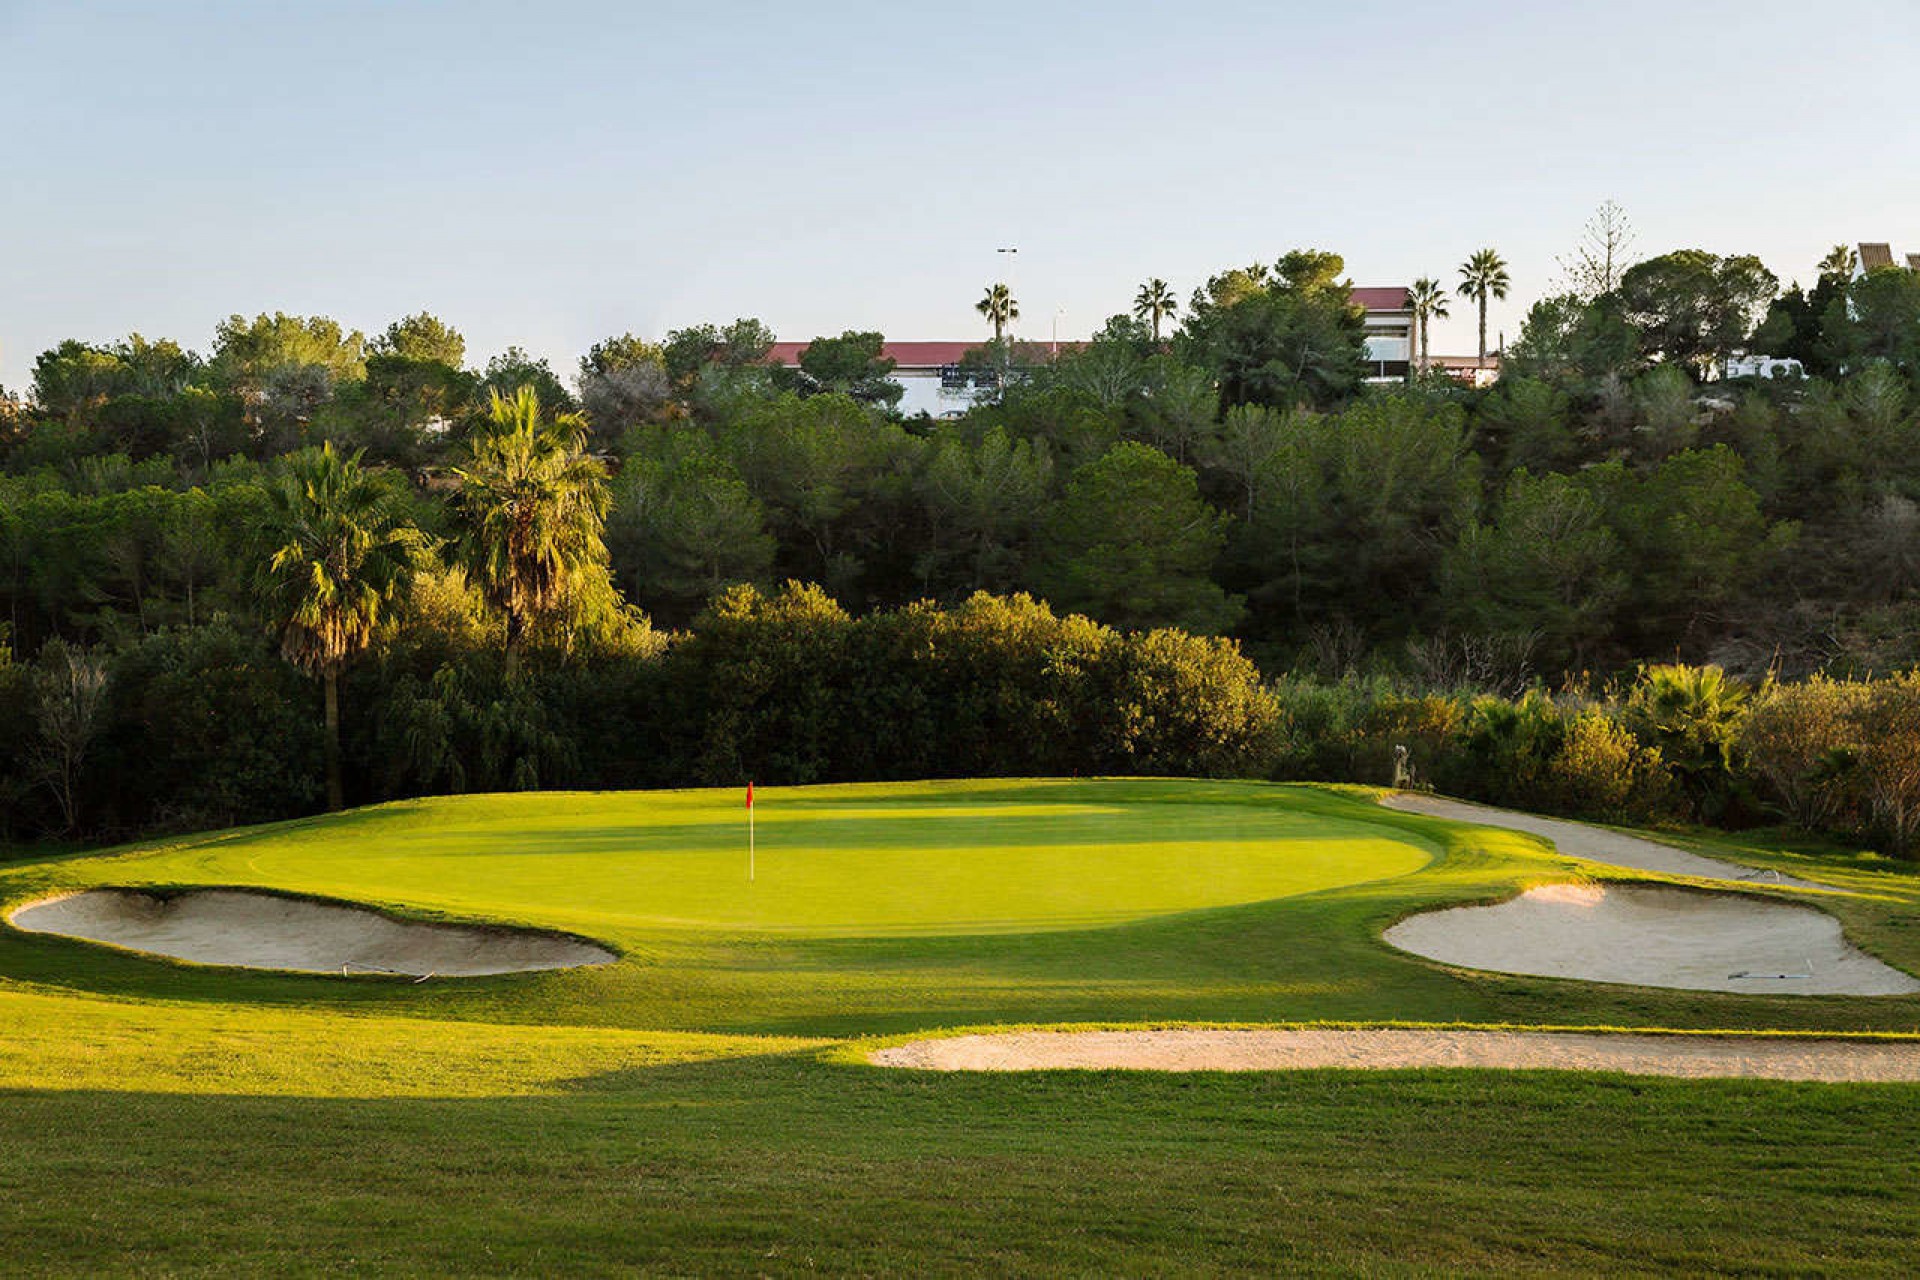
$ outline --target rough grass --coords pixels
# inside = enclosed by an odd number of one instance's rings
[[[1920,1086],[1839,1086],[1483,1072],[945,1076],[864,1067],[845,1038],[994,1023],[1337,1020],[1914,1032],[1920,1000],[1699,995],[1454,972],[1385,948],[1377,933],[1409,910],[1504,894],[1574,871],[1535,840],[1377,810],[1363,793],[1222,783],[1063,781],[763,791],[760,897],[741,905],[721,889],[737,858],[738,793],[489,798],[421,805],[0,867],[0,898],[100,883],[248,884],[570,929],[615,943],[625,958],[611,969],[426,984],[206,970],[0,929],[0,1256],[8,1273],[387,1270],[414,1272],[719,1271],[1363,1272],[1914,1271],[1920,1264]],[[1920,969],[1920,888],[1903,867],[1774,847],[1730,852],[1855,891],[1829,901],[1858,941],[1899,966]]]

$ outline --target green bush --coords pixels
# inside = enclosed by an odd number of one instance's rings
[[[99,744],[89,757],[88,790],[96,799],[99,825],[123,830],[188,829],[262,821],[315,810],[321,801],[321,745],[317,687],[283,661],[263,637],[244,634],[224,624],[156,632],[123,649],[110,663],[106,713]]]
[[[1708,822],[1721,822],[1734,813],[1740,801],[1737,773],[1738,744],[1751,697],[1751,689],[1716,666],[1673,665],[1646,666],[1621,708],[1624,721],[1644,744],[1658,749],[1672,776],[1685,817]]]
[[[1123,636],[1105,646],[1099,685],[1107,732],[1098,747],[1102,770],[1141,774],[1257,775],[1266,772],[1272,763],[1279,724],[1279,705],[1235,642],[1162,629]]]
[[[1474,698],[1467,708],[1460,735],[1459,749],[1434,780],[1443,790],[1493,803],[1523,808],[1540,806],[1541,797],[1547,794],[1547,768],[1564,741],[1564,723],[1559,708],[1543,693],[1534,689],[1515,702],[1491,695]]]
[[[1658,748],[1644,747],[1625,726],[1599,708],[1585,708],[1563,716],[1560,745],[1548,761],[1540,780],[1539,807],[1552,812],[1620,821],[1644,820],[1654,815],[1665,795],[1667,776]]]
[[[1858,711],[1857,769],[1866,803],[1869,829],[1893,854],[1912,856],[1920,839],[1920,670],[1873,682]]]
[[[1809,831],[1858,832],[1866,826],[1866,803],[1856,768],[1862,712],[1872,689],[1867,682],[1814,677],[1804,682],[1770,684],[1760,692],[1742,726],[1738,745],[1739,755],[1764,796],[1790,822]]]

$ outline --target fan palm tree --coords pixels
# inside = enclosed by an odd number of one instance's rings
[[[976,310],[990,321],[994,330],[994,340],[997,344],[1002,339],[1004,328],[1019,316],[1018,305],[1006,283],[996,283],[988,288],[984,296],[976,305]]]
[[[1141,286],[1134,301],[1133,313],[1136,318],[1151,322],[1153,341],[1157,346],[1160,340],[1162,319],[1176,312],[1179,304],[1166,282],[1158,277],[1151,279]]]
[[[488,418],[471,442],[469,465],[455,471],[461,482],[453,504],[464,529],[458,553],[473,582],[506,619],[506,669],[516,670],[519,651],[530,627],[565,606],[576,586],[592,571],[608,563],[603,531],[610,502],[604,464],[585,452],[587,425],[578,414],[562,414],[543,422],[537,392],[524,384],[510,399],[492,392]]]
[[[1484,368],[1486,359],[1487,300],[1490,296],[1497,299],[1506,299],[1511,282],[1506,263],[1493,248],[1485,248],[1473,254],[1459,269],[1462,280],[1457,292],[1463,297],[1473,298],[1477,302],[1479,323],[1479,365]]]
[[[347,664],[370,645],[384,606],[404,588],[422,552],[424,536],[403,518],[392,490],[380,473],[360,466],[360,452],[342,458],[329,443],[287,457],[279,485],[269,490],[270,526],[277,545],[268,562],[261,586],[281,637],[281,653],[294,667],[321,680],[324,692],[326,786],[329,809],[340,810],[344,802],[340,763],[338,677]]]
[[[1415,281],[1409,292],[1408,301],[1419,329],[1419,371],[1423,374],[1427,371],[1429,362],[1429,331],[1431,319],[1449,317],[1448,296],[1437,280],[1423,277]]]
[[[1856,251],[1850,246],[1842,244],[1834,246],[1818,265],[1819,274],[1823,278],[1832,278],[1842,283],[1851,280],[1859,261]]]

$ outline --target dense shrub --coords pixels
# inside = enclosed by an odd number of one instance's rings
[[[1866,816],[1856,766],[1861,714],[1871,691],[1868,682],[1838,681],[1816,676],[1804,682],[1770,684],[1758,695],[1742,727],[1738,746],[1748,770],[1766,797],[1787,820],[1807,830],[1859,831],[1864,827]]]
[[[1920,672],[1913,672],[1873,682],[1858,712],[1857,768],[1866,802],[1870,833],[1896,854],[1911,855],[1920,836]]]
[[[1157,774],[1242,775],[1264,769],[1271,758],[1279,722],[1277,701],[1260,683],[1258,671],[1233,642],[1164,629],[1111,638],[1103,652],[1100,707],[1114,720],[1101,745],[1101,767],[1114,772]]]
[[[562,728],[537,682],[508,678],[497,655],[473,655],[445,664],[424,680],[410,674],[401,676],[391,690],[373,736],[374,760],[386,764],[380,781],[384,794],[525,790],[578,785],[576,738]]]
[[[1270,687],[1280,710],[1273,777],[1285,780],[1365,782],[1384,785],[1392,775],[1363,770],[1358,758],[1364,753],[1364,741],[1359,728],[1378,702],[1399,696],[1391,682],[1382,677],[1352,677],[1327,683],[1305,675],[1286,675]],[[1426,770],[1430,762],[1417,759],[1415,767]]]
[[[1075,615],[1060,616],[1029,598],[978,594],[953,610],[922,604],[852,619],[817,588],[792,584],[772,597],[743,586],[723,596],[689,639],[670,650],[661,667],[671,711],[666,728],[692,777],[711,784],[753,778],[781,782],[1005,774],[1132,773],[1257,774],[1267,770],[1278,714],[1274,700],[1235,643],[1165,630],[1124,635]]]
[[[86,770],[97,810],[95,825],[114,830],[187,829],[260,821],[309,811],[319,804],[321,745],[318,689],[284,662],[264,639],[218,624],[151,634],[121,652],[111,663],[103,728]]]
[[[379,657],[352,670],[343,690],[350,787],[357,800],[456,791],[1109,773],[1269,777],[1388,784],[1404,747],[1417,785],[1500,805],[1602,820],[1727,819],[1757,807],[1801,826],[1910,853],[1920,844],[1920,676],[1767,685],[1755,695],[1712,668],[1651,667],[1619,697],[1417,691],[1377,674],[1328,682],[1292,675],[1267,686],[1234,642],[1168,630],[1122,633],[1025,597],[979,594],[952,608],[926,602],[854,618],[818,588],[792,583],[770,595],[745,586],[719,596],[692,632],[666,640],[642,622],[510,674],[494,628],[445,626],[392,631]],[[0,648],[0,715],[20,730],[0,740],[0,840],[54,833],[80,822],[90,835],[237,823],[311,812],[320,802],[318,693],[259,637],[220,623],[154,632],[111,653],[49,645],[35,666],[16,664]],[[101,676],[82,751],[56,780],[62,664],[80,661]],[[455,620],[471,612],[461,582],[428,582],[426,603]]]
[[[1739,788],[1736,773],[1737,746],[1752,690],[1714,666],[1655,665],[1644,668],[1623,705],[1623,719],[1644,744],[1659,749],[1677,788],[1677,797],[1689,817],[1710,822],[1724,820],[1737,802]]]
[[[1643,820],[1658,813],[1666,797],[1668,778],[1659,749],[1644,746],[1618,721],[1598,708],[1582,708],[1564,716],[1559,746],[1548,761],[1541,782],[1538,807],[1552,812],[1626,821]]]
[[[1384,783],[1394,780],[1395,748],[1405,746],[1414,783],[1429,782],[1450,772],[1468,710],[1458,698],[1433,694],[1415,696],[1390,694],[1374,702],[1357,717],[1351,736],[1350,754],[1356,778]]]
[[[1559,752],[1565,736],[1562,713],[1545,694],[1536,689],[1513,701],[1489,695],[1473,698],[1463,720],[1457,753],[1441,763],[1433,779],[1444,790],[1497,804],[1527,807],[1546,794],[1546,771],[1550,760]]]
[[[675,693],[671,725],[689,780],[707,784],[735,783],[751,778],[788,783],[820,782],[833,778],[836,740],[843,734],[853,702],[864,692],[854,681],[847,659],[853,620],[819,587],[793,583],[770,597],[747,585],[724,592],[698,622],[690,639],[669,651],[669,686]]]
[[[6,644],[5,628],[0,626],[0,724],[10,727],[0,737],[0,844],[20,837],[24,832],[44,827],[49,821],[29,771],[29,751],[36,717],[30,668],[13,660],[11,648]]]

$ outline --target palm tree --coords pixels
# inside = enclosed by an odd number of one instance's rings
[[[1160,340],[1162,319],[1178,310],[1178,301],[1165,281],[1157,277],[1151,279],[1141,286],[1134,301],[1133,310],[1134,317],[1151,322],[1154,343],[1157,347]]]
[[[1427,371],[1429,362],[1429,333],[1430,321],[1435,318],[1444,319],[1449,315],[1447,294],[1437,280],[1423,277],[1415,281],[1409,292],[1409,303],[1419,329],[1419,371],[1423,374]]]
[[[530,626],[564,606],[587,575],[608,562],[602,534],[610,500],[604,464],[585,452],[587,425],[578,414],[561,414],[543,423],[537,392],[523,384],[511,399],[492,392],[488,420],[471,441],[469,466],[455,471],[462,483],[453,505],[465,529],[458,550],[471,579],[506,619],[506,661],[509,674],[516,669],[520,647]]]
[[[276,543],[261,584],[280,635],[282,656],[303,672],[321,679],[324,691],[326,787],[329,810],[340,810],[344,803],[340,763],[338,676],[348,662],[369,647],[384,605],[404,588],[422,552],[423,535],[403,518],[392,489],[378,472],[360,466],[360,452],[342,458],[329,443],[287,457],[279,485],[269,490],[270,524]]]
[[[1006,283],[996,283],[989,287],[983,297],[976,305],[976,310],[993,324],[995,344],[1001,341],[1004,328],[1019,316],[1018,305]]]
[[[1475,299],[1478,305],[1479,321],[1479,366],[1485,368],[1487,350],[1486,337],[1488,296],[1498,299],[1506,298],[1511,283],[1506,263],[1493,248],[1485,248],[1473,254],[1459,269],[1462,280],[1458,290],[1460,296]]]
[[[1818,265],[1818,270],[1822,278],[1833,278],[1842,284],[1850,281],[1858,265],[1857,251],[1847,245],[1842,244],[1834,246]]]

